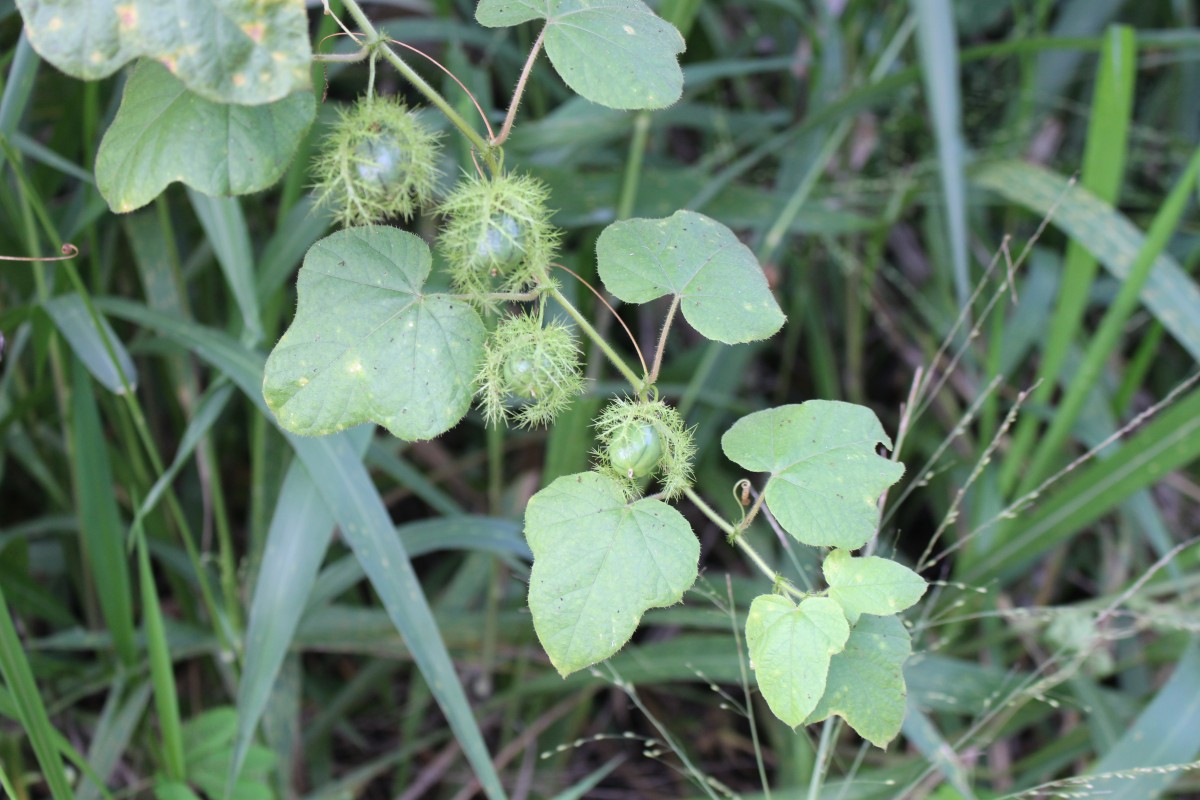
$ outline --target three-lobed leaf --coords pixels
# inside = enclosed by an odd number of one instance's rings
[[[855,625],[862,614],[885,616],[898,613],[914,605],[925,593],[927,584],[919,575],[903,565],[891,560],[874,556],[854,557],[846,550],[837,549],[830,553],[823,564],[823,573],[829,588],[829,596],[841,606],[851,625]]]
[[[588,100],[616,109],[658,109],[674,104],[682,95],[683,77],[677,56],[685,49],[685,42],[676,28],[659,17],[641,0],[480,0],[476,10],[476,20],[486,27],[506,27],[537,19],[545,19],[544,39],[546,51],[556,70],[570,88]]]
[[[598,272],[609,291],[624,302],[644,303],[666,295],[678,296],[681,312],[690,325],[707,338],[730,344],[766,339],[780,329],[785,320],[755,256],[726,226],[699,213],[684,210],[664,219],[634,219],[614,223],[604,230],[597,243]]]
[[[850,631],[846,618],[838,604],[829,598],[809,597],[796,606],[789,598],[778,595],[763,595],[754,599],[749,610],[746,626],[747,645],[760,690],[772,712],[789,726],[796,727],[808,718],[825,692],[831,659],[845,647]]]
[[[348,228],[320,240],[309,249],[297,279],[298,307],[295,319],[266,361],[263,391],[267,403],[286,430],[303,435],[323,435],[366,422],[378,422],[400,439],[417,440],[433,438],[454,426],[468,411],[473,392],[473,380],[483,353],[484,327],[477,313],[466,303],[447,295],[423,293],[432,264],[428,246],[414,234],[389,227]]]
[[[280,179],[315,115],[315,100],[311,91],[303,90],[271,103],[252,106],[217,103],[191,91],[162,65],[145,59],[137,65],[126,84],[121,104],[101,143],[96,160],[97,187],[115,212],[129,212],[150,202],[170,183],[179,180],[208,195],[246,194],[265,189]]]
[[[843,650],[831,658],[824,694],[805,722],[810,724],[822,721],[833,715],[841,716],[862,738],[883,749],[899,733],[906,711],[906,688],[902,666],[911,653],[911,637],[903,622],[896,616],[862,616],[851,632]]]
[[[722,436],[722,446],[726,456],[746,469],[771,474],[764,490],[766,503],[781,525],[801,542],[809,545],[855,549],[869,541],[876,529],[878,514],[876,504],[882,492],[902,477],[904,465],[876,455],[876,445],[892,446],[876,415],[866,407],[838,401],[814,400],[756,412],[739,420]]]
[[[659,500],[645,499],[627,502],[622,486],[612,478],[591,472],[561,477],[533,496],[525,513],[525,535],[534,557],[528,599],[536,633],[553,665],[563,676],[612,656],[629,640],[645,610],[676,604],[698,576],[699,545],[686,519],[675,509]]]
[[[87,80],[103,78],[137,56],[146,56],[162,63],[196,93],[216,102],[255,104],[271,102],[310,86],[311,48],[304,0],[190,0],[171,3],[149,0],[17,0],[31,44],[40,55],[66,73]]]

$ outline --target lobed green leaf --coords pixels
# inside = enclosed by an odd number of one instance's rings
[[[796,606],[789,598],[778,595],[762,595],[753,600],[747,617],[746,636],[751,661],[761,692],[772,712],[790,727],[800,726],[813,711],[825,691],[831,658],[843,649],[850,634],[849,625],[839,605],[829,598],[809,597]]]
[[[708,338],[729,344],[765,339],[780,330],[785,320],[754,254],[725,225],[693,211],[679,211],[664,220],[636,219],[614,223],[604,230],[597,243],[598,271],[607,289],[624,302],[645,303],[668,294],[678,297],[682,315],[695,330]]]
[[[304,435],[323,435],[367,422],[379,423],[400,439],[417,440],[435,437],[457,424],[469,408],[475,375],[483,353],[484,327],[477,313],[466,303],[447,295],[423,293],[432,262],[428,246],[414,234],[388,227],[348,228],[316,242],[307,254],[297,280],[298,308],[294,321],[267,359],[262,394],[285,430]]]
[[[771,474],[764,489],[767,505],[783,527],[793,536],[807,545],[856,549],[874,536],[878,515],[876,504],[882,492],[902,477],[904,465],[876,455],[876,445],[892,446],[876,415],[866,407],[838,401],[812,400],[798,405],[789,405],[757,412],[738,420],[722,437],[722,446],[726,456],[746,469]]]
[[[212,101],[253,105],[275,101],[310,86],[311,49],[305,5],[301,0],[191,0],[174,4],[155,0],[17,0],[31,44],[43,58],[74,77],[93,81],[107,76],[132,59],[142,55],[157,60],[184,82],[189,89]]]
[[[682,96],[683,77],[677,56],[685,50],[684,39],[676,28],[659,17],[640,0],[480,0],[476,10],[476,20],[486,27],[506,27],[537,19],[545,19],[544,41],[547,53],[557,72],[571,89],[588,100],[615,109],[654,109],[668,107]]]
[[[823,564],[823,572],[829,587],[829,596],[841,606],[851,625],[855,625],[862,614],[885,616],[900,612],[914,605],[925,593],[928,584],[916,573],[895,561],[874,556],[853,557],[848,550],[837,549],[830,553]]]
[[[833,656],[830,664],[825,692],[805,723],[816,723],[834,715],[841,716],[862,738],[883,749],[899,732],[905,716],[907,692],[902,667],[911,653],[911,636],[902,621],[896,616],[863,616],[851,631],[843,651]]]
[[[127,212],[148,204],[170,183],[180,181],[208,195],[251,194],[271,186],[282,176],[315,116],[315,100],[311,91],[302,90],[277,101],[255,107],[217,103],[189,90],[180,80],[159,63],[142,60],[128,79],[118,112],[100,144],[95,167],[98,188],[114,212]]]
[[[528,600],[536,632],[554,667],[564,676],[611,656],[629,640],[645,610],[676,604],[698,576],[699,545],[686,519],[675,509],[659,500],[643,499],[628,503],[622,486],[613,478],[595,473],[584,473],[559,478],[531,498],[526,511],[525,535],[534,557]]]

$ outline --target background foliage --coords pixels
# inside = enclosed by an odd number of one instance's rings
[[[1197,170],[1200,41],[1196,5],[1182,0],[664,1],[655,7],[685,35],[683,98],[661,111],[616,112],[575,97],[563,86],[578,55],[565,46],[537,64],[506,158],[549,184],[568,266],[593,280],[598,233],[614,219],[699,211],[735,229],[763,264],[788,326],[767,343],[720,346],[684,330],[666,354],[661,389],[701,430],[720,431],[754,410],[815,398],[863,403],[877,411],[909,470],[889,493],[879,547],[938,583],[907,617],[913,638],[903,736],[884,753],[832,722],[794,732],[772,718],[750,681],[743,630],[751,599],[763,589],[717,527],[682,503],[700,538],[701,580],[679,606],[649,611],[636,638],[611,661],[561,680],[535,640],[525,599],[530,565],[519,513],[535,490],[588,466],[598,402],[617,388],[601,357],[589,354],[590,391],[550,430],[486,432],[477,413],[438,441],[409,445],[363,427],[327,440],[282,435],[261,396],[264,355],[292,319],[299,259],[331,226],[309,197],[313,149],[337,107],[362,93],[366,65],[314,65],[318,117],[285,175],[243,174],[246,183],[157,186],[197,161],[99,147],[109,126],[138,126],[138,110],[120,105],[124,85],[149,80],[178,93],[165,71],[117,68],[155,43],[122,44],[101,82],[73,80],[39,60],[12,3],[1,3],[0,254],[41,258],[70,241],[81,251],[72,262],[0,262],[0,778],[12,797],[188,796],[285,797],[741,797],[982,798],[1067,791],[1121,799],[1200,793],[1193,765],[1200,752],[1200,621],[1197,616],[1200,428]],[[470,2],[392,0],[368,8],[390,35],[436,56],[499,118],[538,27],[480,28]],[[729,520],[738,472],[712,435],[698,440],[697,485]],[[803,587],[819,568],[759,520],[751,530],[772,564]],[[619,348],[625,346],[612,317],[575,283],[563,286]],[[652,349],[667,298],[643,315],[619,308],[645,349]],[[448,135],[439,194],[472,162],[467,145]],[[471,101],[443,74],[415,55],[410,61],[470,119]],[[282,135],[303,129],[308,107],[270,94]],[[198,93],[182,114],[223,114],[202,98],[210,78],[181,69]],[[421,102],[401,78],[381,67],[378,90]],[[308,11],[314,43],[336,30],[317,4]],[[127,197],[132,214],[112,214],[96,184]],[[427,239],[436,221],[418,217],[409,228]],[[271,185],[240,199],[202,195]],[[632,85],[668,97],[678,88]],[[333,38],[322,52],[353,49]]]

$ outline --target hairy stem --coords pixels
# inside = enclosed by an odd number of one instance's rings
[[[806,599],[808,595],[787,583],[744,538],[741,531],[725,519],[696,493],[694,489],[687,488],[685,494],[701,512],[726,533],[732,543],[740,549],[759,570],[766,577],[776,585],[781,587],[789,594],[798,599]]]
[[[499,172],[499,166],[491,145],[476,131],[467,122],[441,94],[429,84],[389,46],[380,40],[380,35],[362,10],[357,0],[344,0],[344,6],[360,28],[370,41],[369,46],[376,47],[385,59],[419,91],[429,102],[440,110],[447,118],[471,143],[480,154],[493,172]]]
[[[559,304],[576,322],[582,330],[608,358],[611,362],[629,382],[637,394],[642,394],[647,384],[643,378],[639,378],[618,353],[612,348],[579,311],[557,288],[552,288],[549,293]]]
[[[675,295],[664,321],[657,346],[653,363],[648,379],[649,384],[656,383],[659,375],[669,331],[680,302],[680,295]]]
[[[543,27],[531,48],[529,55],[523,68],[513,94],[504,123],[499,134],[492,138],[491,142],[492,146],[500,146],[506,141],[511,132],[520,103],[526,87],[529,75],[540,51],[544,40],[547,25]]]

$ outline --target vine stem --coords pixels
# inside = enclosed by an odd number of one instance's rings
[[[612,316],[621,326],[627,335],[637,355],[644,374],[649,372],[644,356],[638,343],[628,326],[600,291],[599,291],[590,283],[577,273],[561,264],[554,263],[550,265],[562,270],[573,276],[579,282],[591,291],[596,298],[605,306]]]
[[[680,301],[680,297],[677,293],[673,299],[664,321],[657,346],[653,363],[648,380],[651,385],[657,382],[659,375],[668,335],[675,315],[678,309]]]
[[[612,348],[581,313],[561,292],[558,288],[554,287],[549,290],[550,296],[574,319],[581,329],[596,345],[629,382],[636,393],[640,395],[645,389],[647,384],[643,378],[639,378],[620,355]]]
[[[763,574],[776,585],[781,587],[789,594],[798,599],[806,599],[809,595],[797,589],[781,579],[778,573],[772,569],[758,552],[744,538],[740,530],[724,518],[695,492],[691,487],[685,489],[685,494],[699,510],[723,531],[734,545],[738,547]]]
[[[531,49],[519,78],[502,127],[500,133],[491,139],[491,145],[500,146],[506,141],[514,124],[517,112],[526,87],[527,82],[533,66],[541,50],[548,25],[544,25]]]
[[[467,122],[439,92],[428,83],[411,67],[382,39],[374,26],[362,10],[358,0],[344,0],[345,8],[369,40],[368,47],[377,47],[385,59],[419,91],[427,100],[441,111],[447,118],[471,143],[479,152],[493,173],[499,172],[499,165],[494,154],[492,146],[475,130]]]

